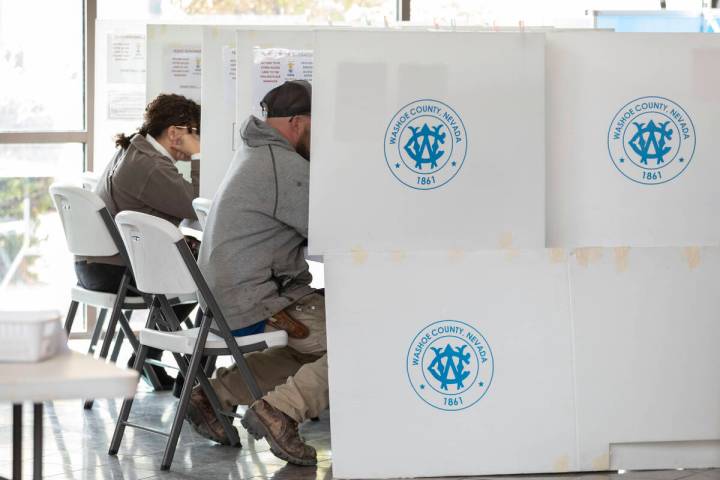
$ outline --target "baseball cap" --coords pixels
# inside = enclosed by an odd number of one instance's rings
[[[304,80],[287,81],[281,85],[269,91],[262,100],[260,104],[267,118],[280,117],[290,117],[298,115],[309,115],[311,112],[311,103],[312,91],[311,84]]]

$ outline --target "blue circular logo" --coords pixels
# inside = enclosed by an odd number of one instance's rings
[[[415,336],[408,350],[406,364],[408,378],[413,389],[421,399],[433,407],[443,410],[451,411],[462,410],[476,404],[487,392],[494,376],[494,361],[491,349],[485,338],[478,330],[466,323],[454,320],[445,320],[431,323]]]
[[[696,142],[694,125],[686,111],[678,104],[664,97],[647,96],[639,98],[627,103],[617,112],[610,125],[608,132],[608,150],[615,167],[626,177],[638,183],[652,185],[665,183],[677,177],[685,171],[693,158]]]
[[[421,190],[428,190],[441,187],[454,178],[464,163],[467,152],[467,138],[464,125],[458,113],[448,105],[439,101],[428,99],[423,99],[412,102],[400,109],[390,121],[384,138],[384,150],[386,162],[393,175],[406,186]]]

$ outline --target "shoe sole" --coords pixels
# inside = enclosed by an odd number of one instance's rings
[[[237,445],[232,445],[228,439],[220,440],[209,435],[207,432],[200,428],[200,425],[204,425],[206,430],[208,427],[203,415],[198,413],[196,409],[189,405],[187,411],[185,420],[197,434],[205,438],[225,446],[235,446],[239,448],[243,447],[239,441]],[[231,427],[234,428],[239,437],[238,431],[236,427]]]
[[[248,408],[245,414],[241,420],[241,423],[248,433],[258,440],[265,438],[271,446],[270,450],[275,456],[292,464],[303,466],[315,466],[318,460],[305,460],[294,456],[285,451],[275,440],[265,425],[258,416],[252,409]]]

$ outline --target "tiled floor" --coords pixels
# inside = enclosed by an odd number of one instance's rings
[[[155,479],[159,480],[196,479],[204,480],[229,479],[332,480],[329,418],[328,413],[323,414],[319,422],[308,422],[301,427],[302,436],[318,450],[319,465],[314,468],[289,466],[272,455],[266,441],[257,442],[248,438],[246,432],[240,427],[242,449],[219,446],[198,436],[186,425],[183,429],[170,473],[160,471],[159,466],[166,438],[128,427],[118,456],[108,456],[107,450],[120,406],[120,401],[97,400],[92,411],[84,411],[80,400],[45,403],[44,472],[45,479],[114,480]],[[580,478],[587,480],[720,480],[720,469],[714,470],[655,471],[580,475],[499,477],[503,480],[568,480]],[[137,395],[131,418],[135,421],[166,430],[175,409],[175,398],[166,393],[159,394],[144,392]],[[9,477],[11,470],[11,407],[3,403],[0,407],[0,476]],[[32,408],[26,404],[23,442],[24,478],[31,478],[32,438]],[[366,454],[371,458],[371,447]]]
[[[80,400],[45,402],[44,437],[44,478],[90,480],[118,479],[133,480],[156,478],[161,479],[285,479],[330,479],[330,447],[328,414],[324,415],[319,422],[309,422],[302,427],[302,434],[318,451],[318,468],[304,468],[287,466],[285,462],[273,456],[266,441],[259,442],[249,439],[245,431],[239,427],[242,449],[219,446],[197,435],[185,424],[170,472],[161,472],[159,466],[165,443],[164,437],[131,428],[127,428],[119,454],[115,457],[106,454],[120,406],[120,401],[97,400],[92,411],[84,411]],[[175,409],[175,398],[168,394],[142,393],[137,396],[131,417],[135,422],[167,430]],[[4,403],[0,408],[0,476],[10,477],[11,469],[11,407]],[[32,438],[32,408],[27,403],[24,412],[23,459],[23,478],[31,478]]]

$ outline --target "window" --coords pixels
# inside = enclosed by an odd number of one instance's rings
[[[72,257],[68,252],[61,223],[47,189],[54,181],[79,176],[86,164],[86,152],[90,137],[86,129],[86,105],[87,95],[85,51],[86,14],[94,15],[94,2],[79,0],[57,2],[46,0],[0,0],[0,85],[0,169],[0,301],[4,308],[33,308],[66,310],[69,304],[70,285],[76,283]],[[82,331],[84,322],[78,317],[75,326]]]
[[[0,0],[0,77],[2,85],[0,92],[0,131],[13,131],[84,130],[83,26],[83,1],[24,1]],[[38,9],[42,9],[42,14],[38,15]]]
[[[68,253],[59,217],[48,194],[48,188],[55,180],[63,177],[66,171],[82,172],[83,156],[83,144],[0,144],[0,301],[4,308],[56,308],[64,311],[69,303],[69,286],[75,282],[72,256]]]

